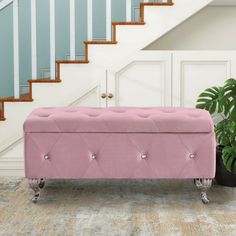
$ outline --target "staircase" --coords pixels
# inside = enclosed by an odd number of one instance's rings
[[[170,1],[166,2],[140,2],[140,21],[118,22],[112,22],[112,35],[110,41],[98,41],[90,40],[84,42],[85,54],[84,59],[80,60],[76,60],[73,54],[74,60],[58,60],[54,62],[56,66],[55,78],[50,78],[32,79],[28,81],[29,87],[29,92],[21,95],[18,97],[14,96],[0,99],[0,152],[4,150],[18,140],[22,138],[22,125],[26,117],[32,109],[42,106],[68,106],[93,88],[98,85],[99,78],[106,76],[107,71],[114,73],[127,64],[128,58],[181,23],[185,20],[210,3],[213,0],[200,0],[196,1],[188,0],[175,0],[175,2]],[[71,52],[75,54],[73,46]],[[12,1],[8,0],[8,5]]]
[[[55,79],[53,78],[34,79],[28,80],[29,93],[18,94],[18,96],[7,97],[5,98],[0,98],[0,121],[4,121],[6,120],[5,113],[5,103],[12,102],[31,102],[33,101],[32,92],[32,84],[35,83],[57,83],[61,82],[60,77],[60,64],[84,64],[89,63],[88,58],[88,49],[89,45],[108,45],[117,44],[116,37],[116,32],[117,26],[122,25],[143,25],[145,24],[144,19],[144,7],[147,6],[171,6],[173,5],[172,1],[168,0],[167,2],[148,2],[140,3],[140,21],[138,22],[130,21],[132,22],[112,22],[112,40],[110,41],[86,41],[84,42],[85,50],[85,59],[83,60],[64,60],[56,61],[57,67],[57,73],[54,74],[58,76]],[[3,0],[2,5],[2,7],[0,4],[0,9],[6,7],[13,2],[14,5],[17,1],[17,8],[18,6],[19,5],[18,1],[10,0]],[[55,11],[54,14],[55,16]]]

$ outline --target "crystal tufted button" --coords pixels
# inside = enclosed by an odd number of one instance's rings
[[[143,159],[147,159],[147,154],[141,154],[141,158]]]
[[[94,152],[91,156],[91,159],[94,160],[95,160],[97,156]]]
[[[189,155],[190,160],[191,159],[193,159],[197,156],[196,155],[192,153],[192,154]]]
[[[49,160],[49,155],[44,155],[44,160]]]

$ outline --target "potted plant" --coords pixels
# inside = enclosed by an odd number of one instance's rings
[[[196,107],[199,108],[208,110],[212,115],[219,115],[220,119],[215,125],[215,129],[216,137],[218,145],[216,151],[217,155],[216,160],[216,181],[220,184],[226,186],[236,186],[236,80],[231,78],[225,82],[224,86],[220,87],[212,87],[207,89],[199,95]]]

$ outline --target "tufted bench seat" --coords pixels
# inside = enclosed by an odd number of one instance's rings
[[[25,175],[29,180],[29,184],[35,192],[33,200],[35,203],[39,198],[39,189],[43,187],[45,179],[159,179],[195,179],[195,183],[201,190],[202,202],[208,203],[206,191],[211,185],[211,180],[215,174],[215,139],[213,122],[208,112],[204,110],[185,108],[147,108],[125,107],[99,108],[77,107],[60,107],[58,108],[42,108],[34,110],[29,116],[24,124],[25,156]]]

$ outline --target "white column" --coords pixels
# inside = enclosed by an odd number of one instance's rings
[[[14,96],[15,98],[19,98],[20,97],[19,78],[19,30],[18,13],[18,9],[19,5],[18,4],[18,0],[14,0],[13,3],[13,43],[14,61]]]
[[[75,53],[76,55],[75,48],[75,0],[70,0],[70,60],[75,60],[76,57]]]
[[[111,0],[106,0],[106,39],[107,41],[111,41]]]
[[[149,0],[143,0],[143,2],[149,2]]]
[[[127,22],[131,21],[131,13],[132,9],[131,8],[131,0],[126,0],[126,20]]]
[[[36,0],[31,0],[31,59],[32,75],[32,79],[37,79],[37,41],[36,24]]]
[[[87,27],[88,41],[92,41],[93,39],[93,11],[92,0],[87,0]]]
[[[55,79],[56,75],[55,70],[55,0],[50,0],[50,71],[51,79]]]

